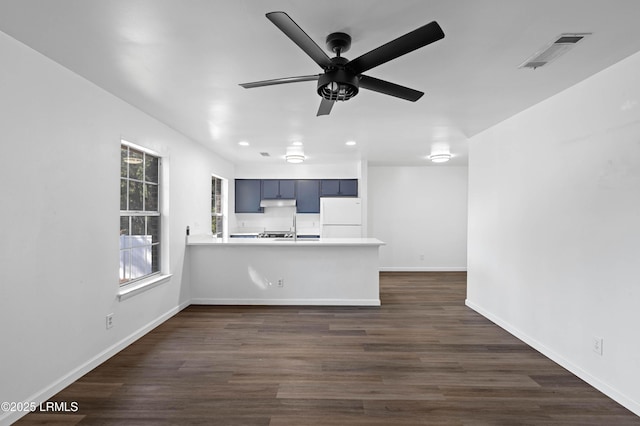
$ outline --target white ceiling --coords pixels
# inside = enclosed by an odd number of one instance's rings
[[[294,141],[303,141],[308,164],[323,164],[365,158],[372,164],[401,165],[425,165],[432,146],[448,145],[454,155],[450,165],[467,165],[467,138],[568,87],[640,50],[640,0],[333,0],[329,1],[217,0],[0,0],[0,30],[28,45],[237,164],[260,163],[282,163],[286,147]],[[363,89],[353,100],[335,105],[330,116],[315,117],[319,102],[315,81],[243,90],[238,84],[259,80],[321,73],[321,69],[264,16],[267,11],[285,10],[322,48],[327,34],[342,30],[353,37],[352,49],[343,56],[352,59],[435,19],[444,28],[444,39],[373,69],[366,74],[426,92],[416,104]],[[517,69],[526,58],[565,31],[594,33],[557,61],[537,70]],[[347,140],[358,141],[355,147],[344,146]],[[240,147],[238,141],[249,141],[250,147]],[[260,157],[260,151],[270,152],[271,158]]]

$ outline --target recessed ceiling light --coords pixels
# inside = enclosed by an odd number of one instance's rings
[[[242,141],[238,142],[238,145],[243,146],[248,146],[250,145],[249,142],[245,141]]]
[[[356,141],[350,140],[351,141],[347,141],[345,144],[348,146],[352,146],[356,145]]]

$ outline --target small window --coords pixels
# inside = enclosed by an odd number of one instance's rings
[[[120,206],[120,264],[119,273],[120,285],[124,285],[160,272],[160,265],[161,247],[160,240],[161,220],[159,196],[160,192],[160,158],[134,146],[123,143],[121,147]]]
[[[224,188],[224,180],[215,176],[212,177],[211,213],[212,219],[211,226],[213,235],[219,237],[223,237],[224,221],[224,198],[223,194]]]

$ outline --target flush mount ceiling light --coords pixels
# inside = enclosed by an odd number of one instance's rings
[[[301,146],[292,146],[287,148],[285,158],[288,163],[297,164],[302,163],[306,158],[303,151]]]
[[[535,69],[548,64],[567,52],[573,48],[580,41],[592,33],[562,33],[551,42],[546,45],[523,62],[518,68],[528,68]]]
[[[245,141],[242,141],[238,142],[238,145],[243,146],[248,146],[250,145],[249,142]]]
[[[348,146],[354,146],[356,145],[356,141],[350,140],[351,141],[347,141],[345,144]]]
[[[303,162],[305,160],[305,156],[300,154],[287,154],[285,157],[287,162],[294,164],[298,164]]]
[[[442,163],[446,162],[450,160],[452,156],[450,153],[439,153],[435,154],[432,154],[428,157],[432,162],[437,163]]]

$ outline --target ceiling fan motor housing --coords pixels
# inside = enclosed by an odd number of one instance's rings
[[[348,34],[341,32],[336,32],[328,35],[326,39],[326,44],[328,49],[333,52],[340,56],[340,54],[345,52],[349,50],[351,43],[351,38]]]

